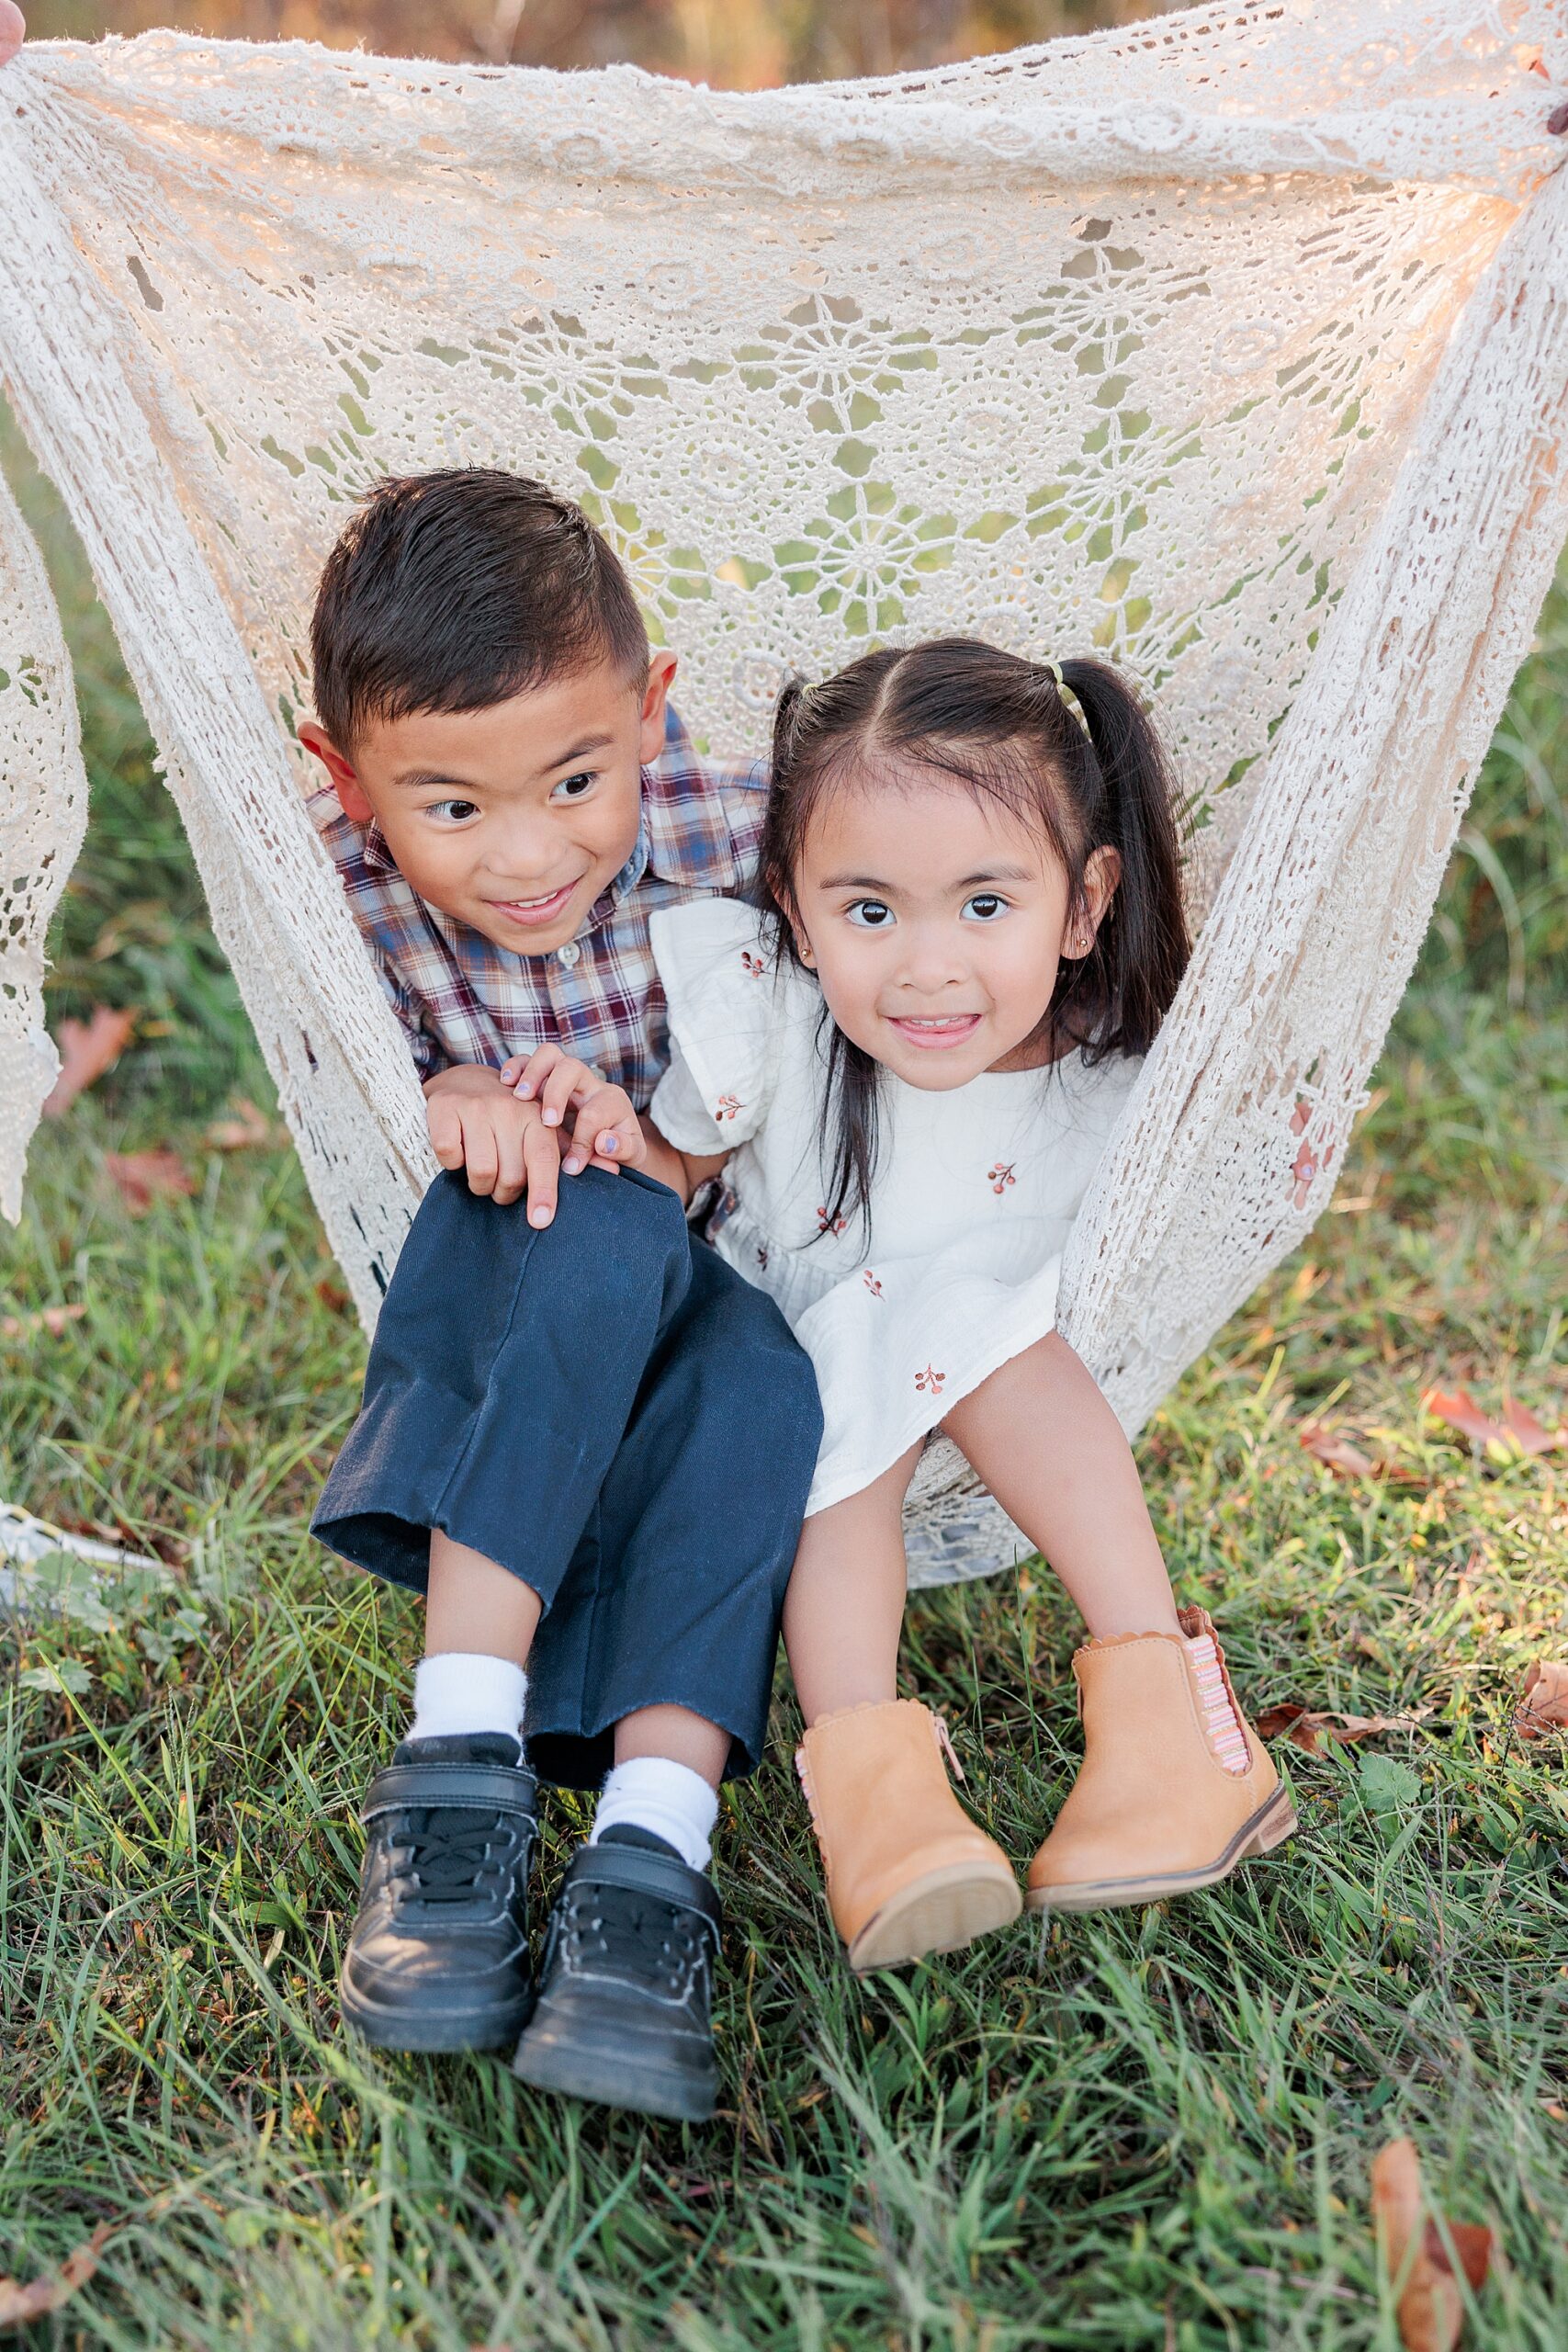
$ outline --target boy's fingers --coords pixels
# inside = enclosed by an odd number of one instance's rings
[[[507,1205],[516,1201],[525,1189],[525,1168],[523,1127],[514,1119],[502,1124],[497,1129],[498,1175],[492,1196],[498,1205]]]
[[[427,1112],[427,1127],[433,1149],[440,1164],[446,1169],[456,1170],[463,1165],[463,1147],[461,1125],[454,1105],[435,1099],[430,1102]]]
[[[552,1221],[557,1205],[560,1168],[558,1148],[555,1135],[538,1123],[530,1123],[522,1138],[526,1177],[528,1223],[536,1227],[546,1227]]]
[[[498,1154],[494,1129],[488,1119],[475,1117],[462,1124],[462,1159],[470,1193],[488,1197],[493,1191],[498,1173]]]

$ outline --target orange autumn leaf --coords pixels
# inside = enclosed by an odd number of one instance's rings
[[[1498,1448],[1503,1453],[1532,1457],[1568,1444],[1568,1428],[1549,1431],[1529,1410],[1510,1398],[1496,1419],[1486,1413],[1465,1389],[1448,1392],[1433,1387],[1421,1399],[1424,1411],[1483,1448]]]
[[[1328,1430],[1316,1421],[1307,1421],[1300,1430],[1299,1442],[1314,1457],[1337,1472],[1351,1476],[1373,1476],[1377,1470],[1373,1461],[1342,1433]]]
[[[1528,1670],[1514,1720],[1515,1729],[1522,1739],[1537,1739],[1550,1731],[1568,1728],[1568,1662],[1558,1660],[1538,1660]]]
[[[1255,1727],[1260,1737],[1269,1740],[1283,1736],[1309,1756],[1322,1753],[1324,1740],[1348,1746],[1392,1732],[1416,1731],[1429,1709],[1404,1717],[1366,1716],[1337,1711],[1312,1711],[1299,1702],[1280,1702],[1256,1718]]]
[[[0,2331],[18,2330],[56,2311],[91,2278],[97,2267],[101,2250],[111,2231],[107,2224],[100,2226],[62,2262],[58,2271],[23,2283],[9,2278],[0,2278]]]
[[[1568,1445],[1568,1429],[1560,1424],[1555,1430],[1549,1430],[1523,1406],[1511,1398],[1504,1407],[1501,1418],[1506,1431],[1527,1457],[1531,1457]]]
[[[132,1034],[137,1015],[134,1010],[116,1010],[102,1005],[95,1007],[86,1023],[71,1017],[62,1020],[56,1043],[62,1060],[60,1073],[42,1107],[44,1116],[61,1116],[75,1099],[117,1061]]]
[[[214,1121],[205,1131],[205,1140],[212,1148],[224,1152],[270,1146],[276,1138],[272,1123],[249,1098],[240,1097],[234,1102],[232,1115]]]
[[[1382,2148],[1371,2165],[1371,2201],[1375,2228],[1390,2278],[1399,2290],[1397,2317],[1404,2352],[1453,2352],[1463,2328],[1464,2299],[1453,2260],[1472,2290],[1477,2292],[1488,2275],[1494,2248],[1493,2233],[1476,2225],[1448,2224],[1447,2234],[1424,2211],[1419,2161],[1412,2141],[1401,2137]]]
[[[132,1216],[142,1216],[157,1198],[188,1195],[196,1190],[195,1182],[174,1149],[165,1147],[127,1155],[105,1153],[104,1163]]]
[[[54,1338],[60,1338],[70,1324],[84,1317],[87,1310],[84,1302],[48,1307],[21,1316],[8,1316],[0,1321],[0,1338],[16,1339],[41,1331]]]

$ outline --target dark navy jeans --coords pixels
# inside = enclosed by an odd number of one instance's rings
[[[782,1605],[822,1430],[813,1372],[776,1307],[692,1234],[674,1193],[643,1177],[592,1170],[562,1181],[555,1223],[536,1231],[522,1208],[472,1196],[459,1173],[439,1176],[420,1207],[380,1312],[359,1417],[331,1474],[311,1525],[321,1541],[360,1567],[420,1591],[427,1585],[430,1529],[438,1528],[526,1580],[546,1606],[529,1660],[528,1759],[547,1780],[593,1787],[611,1763],[613,1725],[632,1710],[664,1702],[685,1706],[730,1733],[730,1773],[752,1770],[761,1752]]]

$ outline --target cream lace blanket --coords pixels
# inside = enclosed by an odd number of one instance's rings
[[[0,368],[9,399],[85,540],[328,1230],[367,1318],[431,1167],[412,1070],[302,807],[306,615],[318,566],[356,490],[383,470],[472,460],[536,471],[586,498],[631,566],[653,627],[682,653],[682,707],[716,745],[758,746],[784,666],[823,672],[877,638],[963,628],[1041,653],[1102,650],[1145,682],[1206,820],[1194,888],[1207,913],[1195,962],[1081,1225],[1068,1271],[1065,1325],[1132,1427],[1325,1204],[1366,1076],[1416,952],[1472,775],[1529,638],[1568,522],[1568,23],[1555,0],[1232,0],[1135,28],[886,83],[724,96],[620,70],[561,76],[174,38],[36,46],[0,76]],[[7,499],[0,525],[0,1204],[16,1216],[27,1141],[53,1065],[39,1007],[44,929],[79,841],[85,804],[65,651],[38,558]],[[1005,1535],[933,1451],[919,1577],[985,1564]]]

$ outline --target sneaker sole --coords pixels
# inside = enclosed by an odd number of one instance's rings
[[[1082,1913],[1102,1908],[1141,1905],[1216,1885],[1229,1877],[1243,1861],[1265,1855],[1295,1833],[1300,1824],[1288,1792],[1282,1786],[1239,1829],[1216,1862],[1195,1871],[1134,1879],[1072,1884],[1029,1890],[1026,1905],[1032,1912],[1058,1911]]]
[[[932,1953],[960,1950],[982,1935],[1012,1924],[1020,1917],[1023,1903],[1011,1871],[1001,1868],[959,1864],[933,1872],[901,1891],[879,1910],[860,1932],[849,1949],[849,1963],[855,1975],[910,1963]]]
[[[517,2078],[536,2089],[614,2109],[674,2121],[703,2124],[711,2120],[716,2103],[717,2083],[697,2083],[662,2068],[640,2068],[623,2053],[612,2059],[583,2049],[546,2041],[531,2046],[525,2036],[514,2054],[512,2071]]]
[[[340,2008],[344,2024],[359,2038],[376,2049],[415,2054],[456,2054],[502,2050],[512,2046],[527,2019],[533,2005],[531,1998],[500,2008],[476,2013],[447,2012],[426,2016],[371,2007],[340,1985]]]

